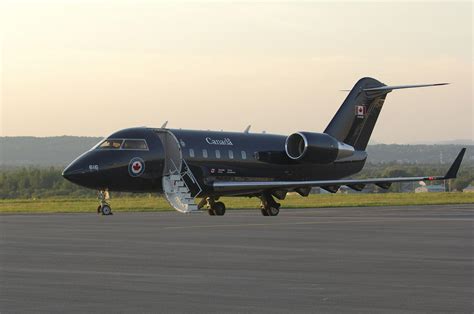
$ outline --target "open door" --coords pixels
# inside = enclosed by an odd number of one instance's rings
[[[198,210],[197,204],[195,203],[194,199],[202,190],[182,157],[181,147],[178,140],[172,132],[165,129],[156,131],[163,145],[165,154],[165,159],[162,183],[165,197],[173,208],[180,212],[187,213]]]

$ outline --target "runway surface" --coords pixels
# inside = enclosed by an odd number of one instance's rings
[[[397,312],[473,312],[473,233],[474,211],[472,205],[313,209],[283,210],[278,217],[262,217],[258,211],[229,211],[223,218],[204,214],[185,215],[173,212],[159,213],[118,213],[110,218],[93,214],[0,215],[0,313],[27,312],[129,312],[195,312],[212,313],[235,312],[245,313],[352,312],[366,313]]]

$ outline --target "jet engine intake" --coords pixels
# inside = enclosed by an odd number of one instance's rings
[[[285,145],[285,150],[289,158],[302,162],[315,163],[319,163],[324,164],[333,162],[340,159],[352,156],[354,153],[354,148],[351,146],[344,143],[340,142],[330,135],[324,133],[296,132],[287,137]]]

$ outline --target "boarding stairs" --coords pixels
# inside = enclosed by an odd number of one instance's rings
[[[181,167],[179,168],[174,164],[173,160],[170,160],[172,165],[170,168],[169,174],[163,176],[163,190],[166,198],[172,207],[178,211],[184,213],[189,213],[198,211],[198,207],[194,200],[194,198],[200,194],[202,190],[199,184],[187,164],[183,158]]]

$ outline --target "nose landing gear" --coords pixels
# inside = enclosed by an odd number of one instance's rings
[[[107,190],[102,190],[98,192],[99,205],[97,209],[97,213],[100,214],[107,216],[108,215],[113,215],[112,210],[110,204],[106,201],[110,199],[110,196]]]

